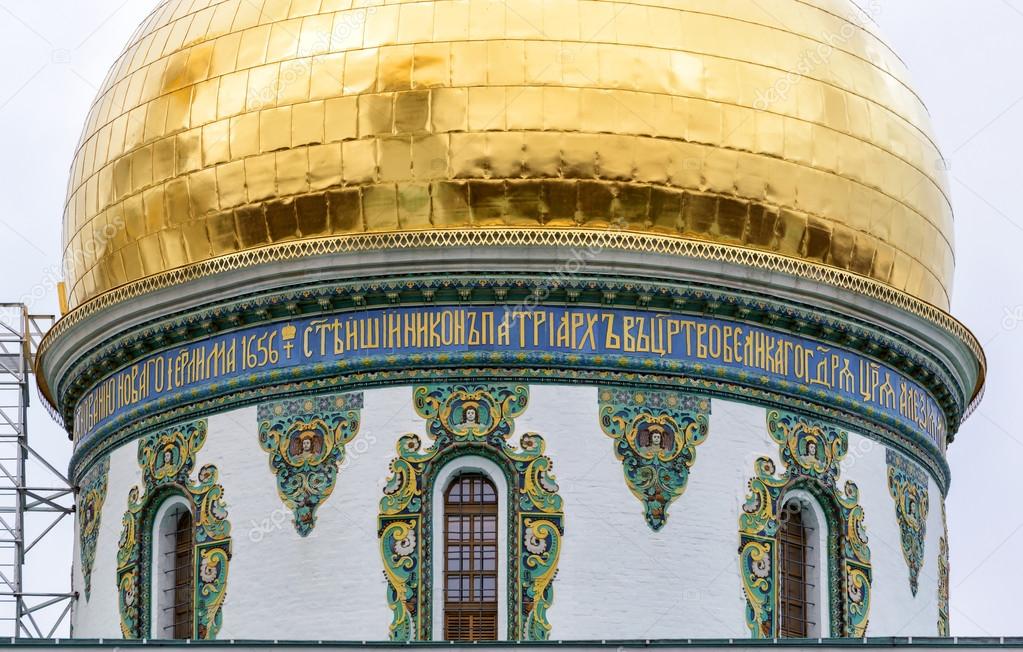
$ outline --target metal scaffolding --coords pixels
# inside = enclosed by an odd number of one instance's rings
[[[56,634],[69,614],[74,596],[70,591],[45,593],[26,591],[24,570],[27,555],[68,516],[74,512],[74,490],[67,477],[30,446],[27,427],[31,378],[38,344],[54,321],[53,316],[30,315],[25,304],[0,304],[0,624],[0,629],[8,629],[10,637],[49,638]],[[29,484],[29,471],[33,481],[43,481]]]

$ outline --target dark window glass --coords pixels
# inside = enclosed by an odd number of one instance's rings
[[[187,639],[193,638],[194,556],[194,527],[191,512],[182,506],[176,506],[162,521],[166,524],[161,528],[161,536],[166,539],[162,544],[162,548],[167,551],[162,557],[160,571],[167,579],[160,583],[165,587],[159,597],[163,626],[157,634],[160,638]]]
[[[786,638],[808,638],[816,624],[812,618],[814,603],[815,588],[812,582],[815,552],[812,543],[813,532],[804,513],[804,507],[799,501],[793,500],[785,505],[778,534],[779,552],[779,624],[780,636]]]
[[[445,581],[445,639],[459,641],[497,640],[497,495],[493,484],[485,476],[478,474],[465,474],[455,479],[445,495],[444,535]]]

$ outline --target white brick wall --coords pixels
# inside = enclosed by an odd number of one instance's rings
[[[545,437],[565,505],[566,531],[550,617],[554,639],[745,637],[744,600],[737,567],[737,520],[755,458],[766,454],[778,461],[777,445],[768,437],[764,408],[714,399],[708,439],[698,449],[687,492],[671,506],[666,526],[655,534],[645,523],[640,502],[628,490],[610,438],[599,429],[596,387],[534,385],[526,413],[517,419],[514,439],[530,430]],[[306,538],[299,537],[277,493],[275,479],[257,439],[256,408],[243,408],[209,418],[209,435],[196,464],[217,464],[232,524],[233,550],[221,638],[376,640],[386,638],[390,617],[376,535],[378,504],[398,436],[411,431],[425,437],[424,421],[413,412],[410,387],[366,390],[361,431],[348,448],[348,457],[331,498],[319,508],[316,529]],[[940,495],[932,481],[925,562],[916,599],[910,593],[892,499],[888,495],[884,446],[853,434],[841,477],[859,484],[874,564],[874,587],[869,636],[936,634],[937,540],[941,534]],[[74,634],[79,637],[119,637],[115,572],[117,543],[128,491],[140,478],[134,442],[113,452],[89,603],[82,597],[74,608]],[[81,591],[82,581],[76,549],[74,584]]]

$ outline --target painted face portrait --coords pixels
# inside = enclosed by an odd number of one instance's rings
[[[665,451],[669,451],[672,446],[672,439],[670,433],[666,431],[663,427],[657,424],[643,424],[640,428],[637,436],[636,443],[641,451],[648,454],[656,454]]]
[[[306,460],[319,455],[323,447],[323,439],[321,433],[314,430],[304,430],[294,435],[290,443],[288,452],[291,457],[302,460]]]

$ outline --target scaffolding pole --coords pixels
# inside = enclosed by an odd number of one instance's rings
[[[69,590],[65,592],[38,593],[26,591],[25,580],[26,558],[33,548],[54,531],[57,525],[74,512],[74,490],[66,476],[29,445],[28,416],[31,376],[39,343],[54,321],[53,316],[31,315],[24,304],[0,304],[0,629],[8,629],[7,635],[22,638],[50,638],[56,634],[69,615],[74,596]],[[29,483],[28,473],[31,468],[34,480],[43,479],[40,483]]]

